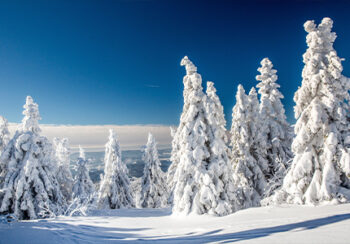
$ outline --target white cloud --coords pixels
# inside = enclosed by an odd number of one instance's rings
[[[74,151],[80,145],[88,151],[102,151],[108,139],[109,129],[114,129],[118,136],[122,149],[128,149],[139,148],[146,143],[148,133],[151,132],[155,137],[158,143],[159,148],[170,147],[171,143],[170,126],[156,125],[56,125],[42,124],[40,126],[42,130],[42,135],[46,136],[51,140],[55,137],[68,138],[71,146]],[[13,134],[18,126],[18,124],[10,123],[9,126],[9,131]]]
[[[160,86],[159,85],[147,84],[144,86],[151,88],[160,88]]]

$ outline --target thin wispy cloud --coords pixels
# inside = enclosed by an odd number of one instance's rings
[[[144,86],[151,88],[160,88],[160,86],[159,85],[147,84]]]

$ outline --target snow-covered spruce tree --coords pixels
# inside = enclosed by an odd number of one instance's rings
[[[9,131],[8,128],[8,122],[4,117],[0,116],[0,155],[1,157],[1,153],[4,149],[9,141],[10,137]]]
[[[349,96],[349,81],[341,74],[342,70],[341,60],[332,47],[337,35],[331,31],[333,23],[330,18],[324,18],[317,27],[313,21],[308,21],[303,25],[308,34],[306,40],[308,48],[303,57],[304,64],[302,85],[295,94],[294,99],[296,105],[294,109],[297,120],[295,127],[296,136],[292,144],[292,149],[295,155],[290,169],[284,179],[282,189],[271,198],[274,202],[281,203],[306,204],[335,203],[350,200],[350,186],[349,182],[350,170],[349,138],[349,112],[348,108]]]
[[[172,203],[173,201],[173,193],[175,185],[174,179],[174,175],[180,160],[181,156],[181,133],[187,125],[184,121],[186,120],[185,116],[187,116],[190,105],[191,100],[189,96],[191,92],[192,88],[191,83],[184,80],[184,88],[183,93],[184,103],[179,126],[176,128],[172,127],[170,128],[171,132],[172,140],[172,148],[170,160],[172,162],[168,169],[167,174],[167,183],[170,190],[170,197],[169,202]],[[197,73],[197,66],[193,65],[187,65],[186,68],[189,72],[193,73]],[[188,60],[187,56],[182,60]]]
[[[109,132],[109,139],[106,145],[104,162],[105,166],[103,180],[101,181],[100,188],[98,196],[98,207],[101,209],[115,209],[133,207],[134,203],[130,189],[130,182],[128,176],[128,170],[126,166],[122,161],[121,149],[115,132],[111,129]]]
[[[80,153],[79,151],[80,154],[77,160],[76,173],[75,177],[74,178],[74,184],[72,190],[72,198],[76,205],[77,204],[84,204],[90,201],[92,197],[95,192],[95,187],[89,175],[89,172],[87,166],[88,161],[85,156],[85,152],[84,152],[83,148],[79,147]]]
[[[70,155],[69,142],[67,138],[60,139],[58,138],[54,138],[54,141],[55,153],[58,164],[58,168],[57,179],[61,189],[63,195],[67,201],[68,202],[72,200],[72,194],[73,180],[72,175],[70,169]]]
[[[261,197],[266,186],[266,181],[262,169],[258,163],[257,159],[252,155],[256,153],[256,145],[255,141],[258,127],[257,120],[258,107],[255,89],[252,89],[249,96],[246,95],[243,86],[239,84],[236,96],[236,103],[233,108],[231,134],[232,159],[233,175],[236,187],[238,188],[238,202],[239,208],[246,208],[260,205]]]
[[[214,83],[208,80],[207,84],[206,95],[207,93],[207,98],[205,106],[207,115],[207,118],[209,122],[215,130],[214,132],[215,134],[215,138],[221,138],[221,139],[224,144],[219,147],[224,148],[227,152],[229,148],[225,145],[228,141],[226,127],[226,121],[225,119],[223,107],[221,103],[219,98],[216,93],[216,88],[214,87]]]
[[[254,87],[252,87],[248,95],[249,105],[250,123],[250,127],[252,131],[251,135],[252,145],[251,152],[253,156],[256,160],[258,165],[264,174],[264,177],[260,179],[261,181],[259,185],[261,186],[261,195],[263,195],[266,189],[267,185],[267,177],[264,172],[267,172],[269,166],[267,158],[267,141],[265,135],[264,137],[265,132],[263,130],[263,122],[260,116],[259,110],[260,104],[258,98],[257,93]]]
[[[174,176],[181,158],[182,156],[181,148],[183,147],[182,142],[183,144],[182,135],[183,131],[187,128],[187,120],[186,116],[188,115],[191,102],[189,95],[193,88],[189,79],[185,77],[183,81],[184,85],[183,95],[184,101],[183,110],[180,119],[180,123],[177,128],[171,127],[170,128],[172,139],[172,148],[170,160],[172,162],[168,169],[167,174],[167,182],[169,190],[170,195],[169,196],[169,203],[173,205],[173,194],[176,182],[174,180]],[[191,63],[186,56],[181,62],[182,66],[185,62],[189,63],[186,66],[186,72],[193,74],[197,74],[197,67]]]
[[[226,150],[217,147],[221,145],[220,138],[215,138],[215,131],[209,123],[205,106],[207,97],[203,92],[201,75],[197,73],[197,67],[186,57],[181,60],[181,65],[186,67],[186,75],[183,80],[185,88],[184,94],[185,106],[180,120],[180,124],[176,131],[174,138],[177,142],[176,154],[172,156],[173,161],[176,165],[173,181],[174,187],[174,195],[173,212],[187,214],[191,213],[202,214],[207,213],[217,215],[225,215],[230,213],[234,210],[232,205],[233,193],[233,188],[230,176],[230,168],[220,153]],[[212,152],[213,148],[218,151]]]
[[[228,137],[226,127],[226,122],[223,107],[221,103],[219,98],[216,93],[216,89],[213,82],[208,81],[206,90],[207,98],[205,101],[206,118],[208,122],[209,126],[208,134],[209,138],[209,151],[210,155],[209,162],[211,162],[211,166],[213,171],[213,174],[220,178],[222,184],[223,189],[218,190],[219,192],[223,190],[227,194],[226,198],[230,201],[232,210],[235,211],[240,209],[239,202],[236,198],[237,196],[237,189],[235,189],[232,169],[230,159],[231,152],[228,146]],[[221,182],[217,182],[219,186]]]
[[[281,99],[284,97],[278,89],[280,86],[276,83],[277,79],[276,71],[273,67],[273,65],[268,58],[264,58],[261,62],[261,67],[257,69],[261,74],[256,76],[256,79],[261,82],[257,84],[258,92],[260,95],[260,120],[261,124],[260,128],[261,140],[265,142],[259,145],[260,149],[264,148],[264,156],[268,163],[268,168],[264,172],[266,178],[269,182],[264,194],[266,196],[270,196],[276,188],[280,187],[290,160],[292,156],[291,148],[291,144],[293,137],[292,129],[286,120],[285,111]]]
[[[24,106],[24,117],[21,125],[6,147],[1,157],[1,163],[4,169],[1,173],[3,177],[0,188],[0,214],[13,214],[19,219],[32,219],[50,217],[63,213],[65,202],[63,197],[56,177],[57,173],[56,161],[53,154],[52,146],[46,137],[40,136],[40,130],[38,122],[40,118],[38,106],[29,95]]]
[[[143,176],[141,182],[141,190],[139,206],[143,208],[158,208],[167,207],[168,197],[167,187],[165,179],[165,175],[160,167],[160,161],[158,157],[158,152],[155,139],[151,133],[149,133],[147,143],[144,149],[143,158],[144,163],[145,163]]]

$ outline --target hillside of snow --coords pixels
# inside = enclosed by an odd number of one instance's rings
[[[96,211],[85,217],[60,217],[53,219],[26,221],[9,224],[0,224],[0,244],[19,243],[98,243],[137,242],[161,243],[165,242],[180,243],[201,243],[205,242],[226,243],[238,242],[243,243],[342,243],[349,243],[350,217],[350,203],[341,205],[311,207],[303,206],[263,207],[246,209],[224,217],[213,217],[208,215],[196,216],[174,216],[169,209],[131,209]]]

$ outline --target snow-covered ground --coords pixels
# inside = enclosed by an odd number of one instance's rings
[[[133,209],[98,211],[87,217],[60,217],[53,219],[26,221],[10,224],[0,224],[0,243],[8,244],[15,243],[114,243],[122,242],[195,243],[205,243],[209,242],[224,243],[238,242],[247,243],[349,243],[350,219],[350,203],[341,205],[312,207],[300,206],[268,207],[254,208],[240,211],[225,217],[201,216],[173,216],[169,209]]]

